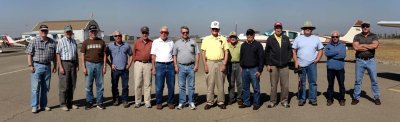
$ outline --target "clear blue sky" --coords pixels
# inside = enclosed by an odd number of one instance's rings
[[[1,17],[0,22],[0,34],[8,34],[14,37],[19,37],[21,33],[30,31],[38,22],[46,20],[61,20],[88,19],[93,11],[94,17],[106,34],[110,34],[115,30],[119,30],[124,33],[132,35],[138,35],[140,26],[146,25],[150,27],[151,36],[158,36],[159,28],[163,25],[167,25],[170,29],[170,36],[177,36],[179,31],[179,27],[186,24],[191,30],[191,35],[198,35],[202,36],[210,34],[209,27],[211,21],[215,20],[220,21],[222,34],[227,34],[235,29],[235,23],[238,23],[238,33],[243,33],[246,29],[251,28],[263,32],[272,28],[272,24],[276,21],[282,21],[285,29],[300,31],[300,28],[306,20],[310,20],[317,28],[314,32],[323,35],[328,34],[334,30],[338,30],[343,33],[358,19],[367,20],[372,23],[372,30],[376,33],[393,33],[400,32],[400,28],[391,28],[376,26],[376,22],[382,20],[395,20],[400,21],[400,0],[394,0],[301,0],[277,0],[273,1],[269,0],[140,0],[136,1],[128,0],[2,0],[0,10]]]

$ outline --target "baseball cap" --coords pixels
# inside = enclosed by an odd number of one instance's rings
[[[144,27],[140,27],[142,28],[140,29],[142,33],[145,32],[149,32],[149,28],[146,26],[142,26]]]
[[[212,22],[211,23],[211,28],[219,28],[217,29],[221,28],[219,26],[219,22],[218,21],[214,21]]]
[[[41,25],[40,28],[40,30],[48,30],[48,26],[46,25]]]
[[[66,25],[64,28],[64,30],[65,32],[70,31],[72,31],[73,30],[71,25]]]
[[[97,31],[98,29],[96,25],[90,25],[89,27],[89,31]]]

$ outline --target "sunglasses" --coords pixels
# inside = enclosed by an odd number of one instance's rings
[[[122,35],[114,35],[114,37],[122,37]]]
[[[149,32],[142,32],[142,34],[147,34],[148,36]]]
[[[183,34],[189,34],[189,32],[180,32]]]
[[[160,34],[169,34],[169,32],[167,31],[161,31]]]
[[[217,28],[212,28],[212,31],[219,31],[219,29]]]
[[[48,30],[41,30],[41,32],[46,32],[47,34]]]
[[[369,28],[371,26],[369,25],[363,25],[360,27],[365,28]]]
[[[331,36],[331,38],[339,38],[339,36]]]

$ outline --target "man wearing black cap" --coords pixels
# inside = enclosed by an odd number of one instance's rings
[[[353,99],[351,103],[352,105],[356,105],[359,101],[360,96],[361,92],[361,87],[364,74],[365,70],[367,70],[371,80],[371,88],[374,100],[375,105],[381,105],[380,96],[380,92],[377,79],[377,74],[375,56],[375,49],[377,49],[379,45],[378,36],[375,34],[370,32],[370,24],[366,22],[365,22],[361,25],[362,28],[362,32],[354,37],[353,46],[353,47],[356,51],[356,72],[355,70],[356,75],[356,79],[354,87]]]
[[[89,25],[89,39],[86,39],[82,44],[81,51],[82,59],[81,57],[83,71],[86,81],[86,104],[85,109],[88,110],[92,107],[93,103],[93,83],[95,79],[96,85],[96,101],[97,107],[101,110],[105,109],[104,105],[103,104],[103,93],[104,89],[103,82],[103,76],[106,72],[106,49],[105,42],[101,39],[97,37],[98,30],[97,26],[93,25]]]
[[[244,102],[243,105],[240,105],[239,108],[244,108],[249,107],[251,106],[250,101],[250,82],[252,85],[254,93],[253,98],[253,110],[258,110],[260,107],[260,85],[259,85],[261,73],[262,73],[264,65],[264,51],[262,46],[260,42],[254,40],[255,35],[255,31],[252,29],[248,29],[246,33],[247,39],[248,40],[241,45],[240,54],[240,65],[242,69],[242,79],[243,93],[242,97]]]
[[[47,37],[48,31],[48,27],[45,25],[41,25],[39,29],[41,29],[39,33],[40,37],[34,38],[29,44],[25,52],[28,54],[28,65],[32,73],[31,78],[31,101],[32,113],[36,113],[40,110],[44,110],[48,111],[52,110],[47,106],[47,98],[48,92],[50,88],[51,72],[55,73],[57,68],[56,57],[56,42],[52,39]],[[51,71],[51,61],[53,61],[53,68]],[[38,105],[40,101],[40,106]]]
[[[289,38],[285,35],[282,34],[282,23],[277,21],[274,25],[274,31],[275,31],[273,35],[268,37],[266,44],[265,51],[265,58],[266,62],[265,63],[267,67],[267,71],[270,72],[271,92],[271,97],[270,102],[267,107],[272,108],[278,105],[277,98],[277,87],[279,80],[280,82],[281,93],[280,97],[281,105],[286,108],[290,107],[288,102],[289,90],[289,70],[288,65],[292,57],[292,50]]]
[[[142,100],[142,94],[144,97],[144,101],[146,108],[151,108],[151,102],[150,104],[151,96],[151,83],[152,79],[151,72],[152,67],[151,60],[151,54],[150,54],[152,46],[153,41],[149,38],[149,29],[147,26],[143,26],[140,30],[141,30],[141,37],[134,42],[131,47],[133,48],[133,58],[132,58],[134,65],[134,77],[135,87],[134,85],[135,93],[135,108],[139,108],[141,106]]]

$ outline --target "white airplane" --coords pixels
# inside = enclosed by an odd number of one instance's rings
[[[26,41],[27,39],[25,38],[17,40],[12,39],[10,36],[6,35],[1,35],[0,38],[1,42],[2,41],[1,45],[5,46],[8,45],[6,46],[11,46],[26,47],[27,45],[27,41]]]
[[[339,38],[341,40],[347,45],[345,46],[352,47],[353,40],[355,35],[356,35],[362,32],[361,24],[364,23],[360,20],[357,20],[353,26],[349,29],[347,33]],[[330,43],[328,42],[332,39],[331,38],[330,36],[322,36],[324,37],[319,37],[322,43],[325,44]]]
[[[388,27],[400,27],[400,21],[381,21],[377,22],[378,25]]]

